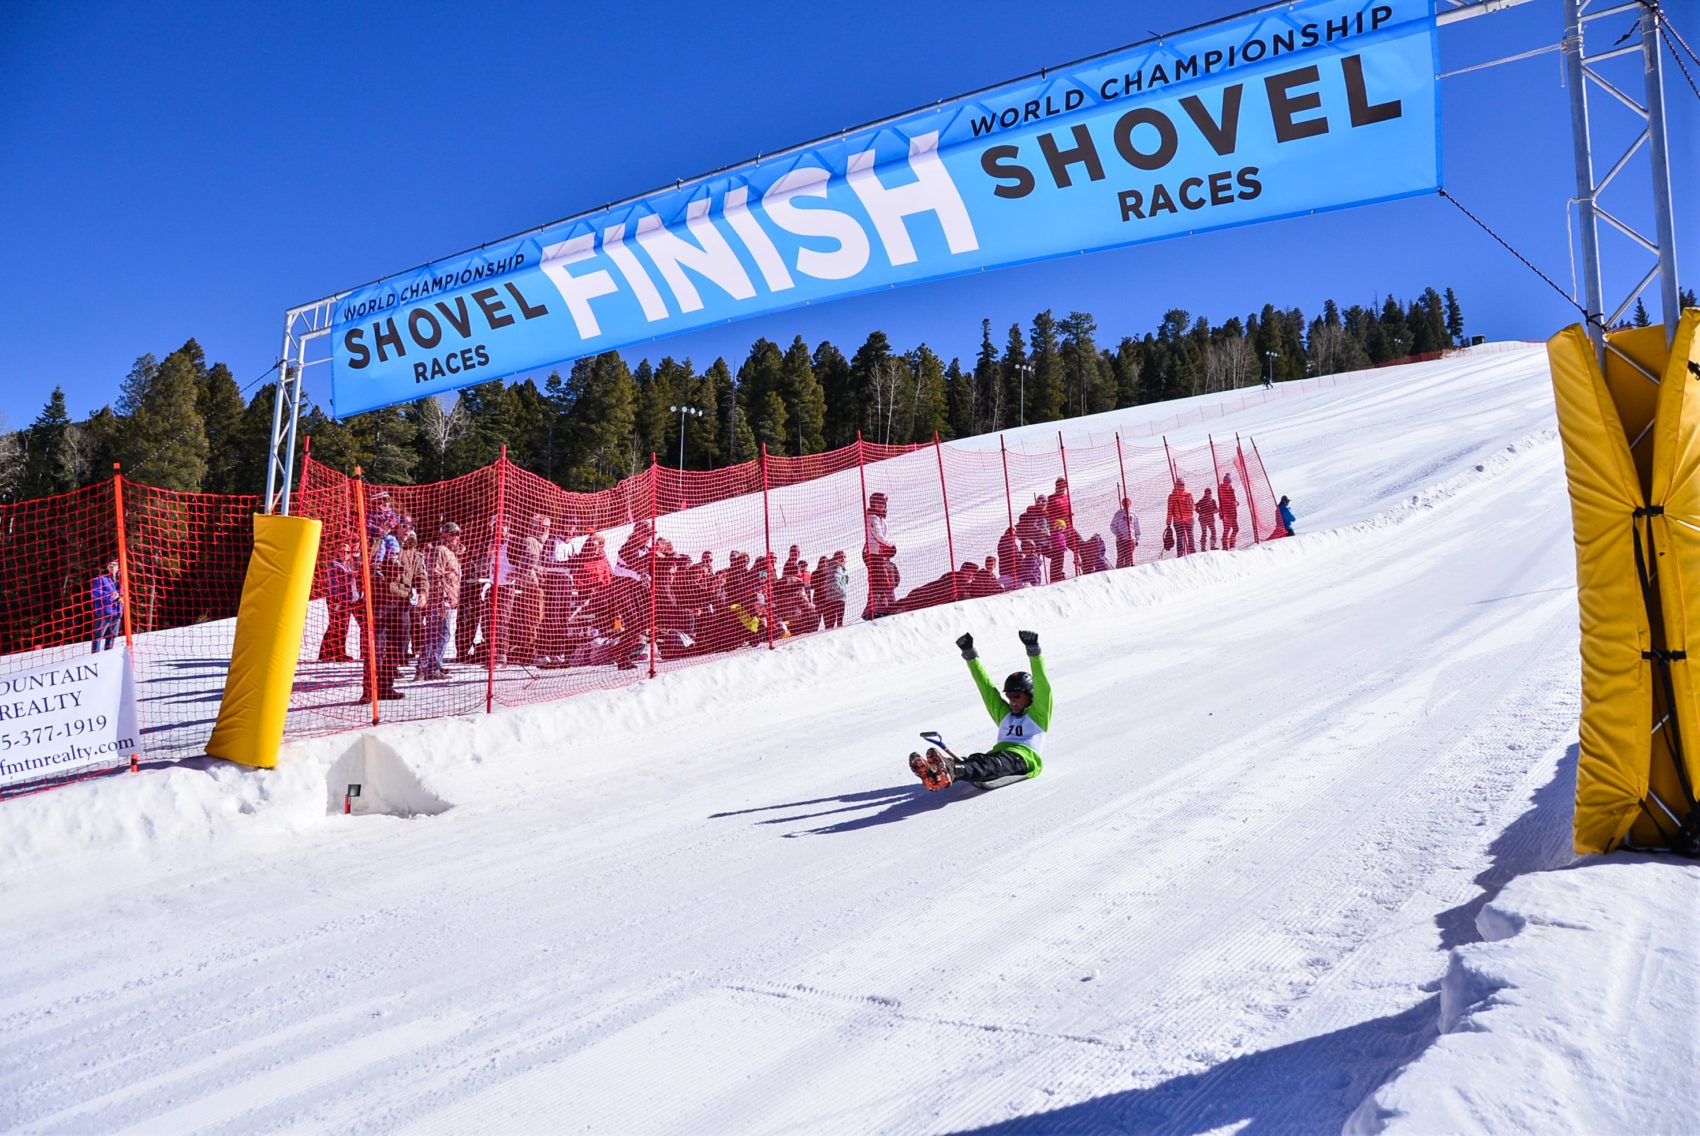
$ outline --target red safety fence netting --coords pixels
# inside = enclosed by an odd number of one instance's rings
[[[118,477],[68,494],[0,506],[0,678],[70,663],[83,656],[106,651],[128,651],[137,679],[139,742],[134,753],[110,753],[98,760],[77,762],[77,778],[144,761],[171,760],[202,754],[218,710],[241,589],[253,543],[252,520],[259,497],[186,493],[156,489]],[[0,797],[66,780],[59,776],[36,778],[8,766],[0,783]],[[7,718],[10,703],[0,707],[0,766],[16,740]]]
[[[449,482],[408,486],[372,486],[307,460],[293,511],[325,521],[324,541],[288,726],[290,736],[309,736],[376,723],[484,712],[618,686],[728,652],[761,648],[855,622],[1208,550],[1243,546],[1277,536],[1273,493],[1254,447],[1217,443],[1185,451],[1112,442],[1067,450],[1060,435],[1054,450],[1028,452],[941,444],[899,447],[863,443],[806,458],[771,456],[713,472],[683,471],[655,465],[599,493],[571,493],[506,461]]]
[[[305,457],[291,511],[325,523],[285,736],[314,736],[385,722],[488,712],[618,686],[728,652],[761,649],[851,623],[1216,548],[1240,547],[1278,535],[1275,498],[1254,445],[1214,443],[1186,451],[1114,439],[1066,449],[1060,434],[1055,448],[1018,452],[987,440],[908,447],[862,443],[810,457],[768,457],[708,473],[651,466],[599,493],[571,493],[506,461],[442,483],[374,486]],[[0,506],[0,677],[127,647],[137,683],[141,762],[202,755],[220,703],[259,497],[168,492],[115,478],[65,495]],[[117,753],[79,776],[133,765],[131,755]],[[33,790],[47,782],[0,781],[0,797]]]

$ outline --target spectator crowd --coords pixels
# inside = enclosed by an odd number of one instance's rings
[[[343,536],[321,578],[329,619],[317,653],[321,662],[351,662],[350,631],[375,648],[359,700],[404,698],[397,685],[410,663],[415,682],[448,679],[451,665],[550,668],[609,665],[624,668],[742,647],[843,626],[852,588],[848,556],[842,549],[812,557],[794,543],[784,556],[731,549],[720,563],[714,551],[685,555],[640,519],[611,555],[601,531],[557,527],[546,512],[523,514],[468,527],[444,519],[429,533],[393,507],[388,491],[375,490],[367,500],[365,541],[357,527]],[[1075,576],[1134,566],[1140,555],[1143,525],[1127,496],[1106,520],[1114,558],[1103,534],[1082,535],[1066,478],[1057,478],[1051,493],[1038,495],[1001,534],[993,552],[904,591],[884,492],[868,495],[860,556],[868,587],[862,620],[1064,580],[1071,555]],[[1175,476],[1161,527],[1163,550],[1178,556],[1238,546],[1241,507],[1232,471],[1195,499],[1183,478]],[[112,633],[112,583],[95,582],[100,615],[95,648]],[[1290,531],[1290,511],[1283,497],[1281,530]]]

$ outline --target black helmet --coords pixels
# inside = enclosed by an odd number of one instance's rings
[[[1025,671],[1019,671],[1011,674],[1007,677],[1003,685],[1003,691],[1006,695],[1018,693],[1033,694],[1034,686],[1032,675]]]

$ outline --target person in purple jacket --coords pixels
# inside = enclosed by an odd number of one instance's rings
[[[107,563],[105,572],[95,577],[91,585],[91,597],[95,620],[94,634],[91,643],[91,654],[112,649],[121,624],[123,611],[123,599],[118,581],[119,573],[119,562],[114,558]]]

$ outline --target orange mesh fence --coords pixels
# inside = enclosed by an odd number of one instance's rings
[[[729,652],[764,649],[851,623],[1216,548],[1244,547],[1277,534],[1276,499],[1253,443],[1215,441],[1191,450],[1129,445],[1120,436],[1022,453],[993,438],[917,446],[856,445],[809,457],[769,456],[709,473],[650,466],[598,493],[573,493],[502,460],[453,481],[380,487],[304,458],[292,511],[325,523],[286,734],[300,738],[392,721],[481,713],[622,685]],[[201,755],[220,702],[259,498],[160,491],[119,479],[52,498],[0,506],[0,677],[131,644],[143,762]],[[131,765],[126,753],[81,775]],[[40,786],[11,784],[0,796]]]
[[[202,754],[220,703],[242,584],[252,546],[251,518],[259,497],[183,493],[151,488],[116,476],[110,481],[53,497],[0,506],[0,677],[49,668],[95,653],[128,649],[136,680],[138,739],[133,749],[75,761],[69,777],[48,772],[38,780],[12,770],[0,784],[0,797],[152,761],[169,761]],[[0,764],[17,739],[9,704],[0,707]]]

